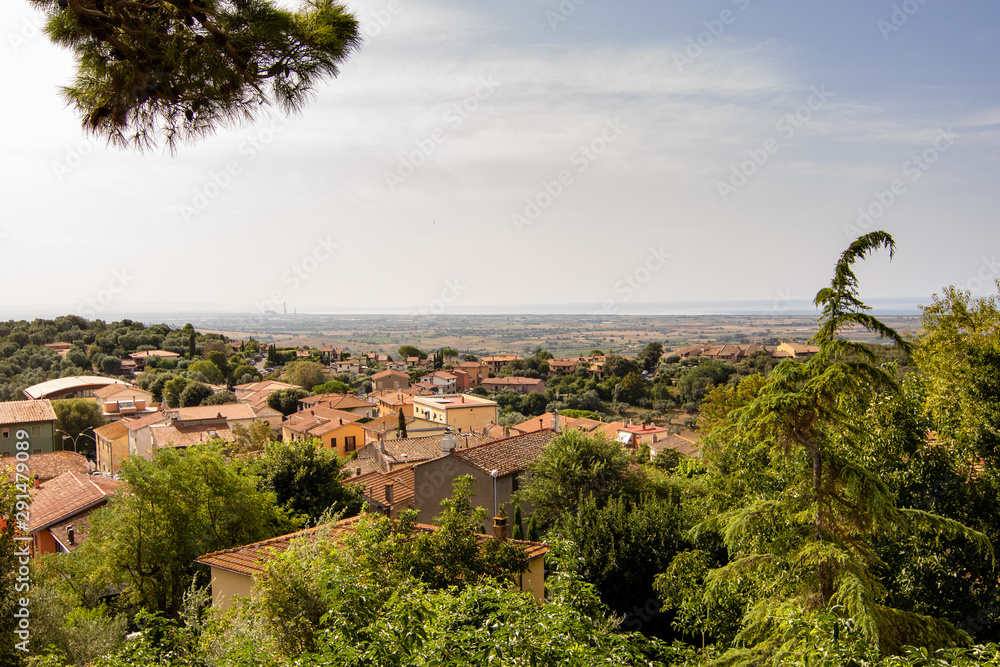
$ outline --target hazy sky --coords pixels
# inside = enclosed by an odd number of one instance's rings
[[[27,0],[17,0],[0,15],[3,63],[0,253],[7,313],[69,311],[100,318],[126,311],[213,309],[256,311],[281,302],[302,312],[373,310],[449,312],[514,304],[582,304],[586,311],[624,312],[635,302],[807,299],[828,282],[836,257],[857,234],[880,227],[895,235],[897,257],[875,256],[859,272],[864,297],[928,297],[950,283],[987,295],[1000,272],[1000,86],[1000,4],[987,0],[690,1],[514,0],[365,0],[348,3],[362,21],[367,42],[297,118],[272,117],[181,148],[177,154],[124,152],[84,136],[58,90],[72,78],[72,57],[46,40]]]

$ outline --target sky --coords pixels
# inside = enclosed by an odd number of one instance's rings
[[[1000,276],[1000,84],[1000,4],[987,0],[692,1],[520,0],[356,0],[347,4],[361,22],[365,43],[297,116],[263,115],[255,124],[230,128],[177,150],[134,153],[86,136],[59,92],[74,76],[73,54],[48,42],[30,2],[18,0],[1,15],[0,180],[4,203],[0,224],[0,265],[7,318],[72,313],[101,318],[150,312],[398,312],[418,314],[566,310],[590,313],[662,312],[714,302],[754,302],[776,312],[811,299],[829,281],[836,258],[857,235],[880,228],[894,235],[897,254],[877,253],[858,266],[862,299],[927,303],[948,284],[987,296]]]

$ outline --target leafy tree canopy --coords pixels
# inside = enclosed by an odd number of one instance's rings
[[[173,152],[179,143],[211,134],[216,128],[254,119],[265,105],[277,105],[284,113],[301,109],[315,85],[323,78],[337,75],[340,65],[361,42],[357,21],[340,5],[330,0],[308,0],[298,11],[290,11],[266,0],[248,3],[231,0],[32,0],[47,16],[46,32],[54,42],[73,50],[77,63],[76,81],[64,88],[64,96],[82,117],[84,129],[115,144],[140,150],[157,146],[162,140]]]

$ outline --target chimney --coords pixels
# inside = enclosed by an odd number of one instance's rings
[[[75,544],[75,532],[74,527],[71,525],[67,527],[67,539],[70,545]]]
[[[558,409],[553,410],[551,422],[551,426],[552,430],[558,433],[561,432],[559,418],[559,414]]]
[[[443,454],[446,455],[457,448],[460,442],[458,437],[452,432],[451,427],[447,427],[446,431],[441,440],[441,446]]]
[[[361,467],[357,467],[356,470],[356,475],[359,476],[362,474],[362,469]]]
[[[393,500],[393,489],[394,481],[389,481],[385,483],[385,501],[387,505],[391,507]]]
[[[33,478],[33,487],[36,489],[40,488],[40,482],[39,478],[37,474],[35,474]]]
[[[493,534],[495,540],[502,542],[506,541],[508,537],[508,533],[507,518],[504,516],[496,516],[494,519]]]

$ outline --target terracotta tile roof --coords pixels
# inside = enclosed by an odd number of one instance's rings
[[[229,442],[235,441],[235,436],[228,426],[221,419],[217,425],[203,425],[195,427],[185,426],[181,424],[160,424],[151,426],[152,444],[154,448],[187,447],[219,439]]]
[[[198,406],[168,409],[168,416],[175,420],[188,421],[222,418],[228,420],[254,419],[256,416],[251,406],[244,403],[229,403],[229,404]]]
[[[444,455],[441,442],[443,434],[439,435],[382,441],[370,443],[359,449],[356,458],[348,467],[352,470],[359,466],[355,463],[370,459],[375,461],[374,466],[366,463],[360,465],[366,471],[377,469],[387,470],[395,466],[414,463],[438,458]],[[469,435],[458,435],[460,442],[459,449],[463,450],[494,441],[491,437],[479,434]]]
[[[237,401],[241,403],[245,403],[258,410],[267,407],[267,398],[272,392],[284,389],[294,389],[299,387],[287,383],[271,380],[255,382],[235,386],[234,391],[237,397]]]
[[[534,462],[549,442],[559,434],[549,429],[536,432],[512,437],[484,444],[468,449],[455,451],[454,455],[467,461],[488,472],[497,469],[499,478],[523,470],[529,465]]]
[[[372,375],[372,380],[381,379],[391,377],[397,377],[409,379],[409,375],[400,371],[394,370],[386,370]]]
[[[495,378],[487,378],[482,381],[484,387],[488,385],[501,386],[537,386],[544,383],[541,379],[528,378],[524,377],[497,377]]]
[[[415,397],[415,402],[429,404],[435,407],[447,409],[471,407],[494,406],[499,405],[494,401],[474,396],[470,396],[463,394],[444,394],[440,395],[421,396]]]
[[[386,473],[379,470],[369,472],[346,480],[345,484],[359,485],[363,487],[364,495],[374,502],[385,507],[390,505],[386,502],[385,488],[391,481],[393,489],[393,501],[390,507],[412,507],[415,496],[415,487],[413,466],[409,466]]]
[[[70,451],[59,451],[31,455],[28,464],[31,474],[38,476],[40,481],[46,481],[67,472],[72,472],[82,475],[87,475],[90,469],[87,459],[81,454]],[[13,457],[1,457],[0,462],[0,471],[13,481],[16,477],[16,466],[17,460]]]
[[[609,422],[595,428],[592,432],[593,434],[598,435],[597,434],[605,436],[609,440],[616,440],[618,430],[624,427],[625,423],[622,421],[616,421],[614,422]]]
[[[135,431],[166,420],[166,415],[163,413],[154,413],[135,419],[123,419],[127,429],[131,431]]]
[[[340,410],[350,410],[360,408],[372,408],[373,404],[369,402],[353,396],[342,394],[329,393],[304,398],[299,401],[303,406],[323,406]]]
[[[356,525],[363,517],[352,517],[331,525],[319,526],[248,545],[214,552],[200,557],[194,562],[252,577],[263,572],[267,562],[276,555],[285,552],[294,540],[305,538],[315,539],[319,534],[338,544],[349,534],[353,533]],[[550,550],[545,544],[520,540],[508,540],[512,543],[523,547],[529,560],[542,556]],[[417,532],[430,532],[438,530],[437,526],[415,522],[414,527]],[[479,544],[492,540],[493,536],[477,535]]]
[[[35,400],[9,401],[0,402],[0,425],[13,425],[52,421],[57,419],[49,399]]]
[[[151,392],[146,391],[138,387],[130,385],[125,385],[109,384],[94,391],[94,396],[101,398],[108,398],[117,394],[122,393],[137,394],[152,397]]]
[[[295,432],[306,433],[318,436],[329,432],[346,424],[353,423],[362,418],[361,415],[330,408],[321,405],[290,414],[282,423],[282,427],[286,427]]]
[[[622,426],[618,430],[622,432],[626,432],[637,435],[660,434],[669,432],[669,429],[651,424],[647,425],[641,424],[639,425]]]
[[[666,449],[674,450],[685,456],[694,457],[699,457],[701,453],[701,446],[696,442],[677,434],[671,434],[663,438],[658,439],[657,442],[649,444],[650,449],[657,454]]]
[[[381,417],[361,425],[366,430],[374,433],[383,434],[397,430],[399,421],[398,414],[394,414]],[[404,419],[407,426],[411,425],[416,420],[412,417],[404,414]]]
[[[89,517],[90,511],[70,517],[58,523],[52,525],[48,529],[57,542],[68,552],[74,551],[86,540],[89,535]],[[71,543],[68,536],[68,529],[72,526],[74,530],[74,541]]]
[[[30,490],[33,496],[31,505],[29,529],[33,533],[87,510],[100,505],[107,501],[108,497],[114,495],[119,486],[118,481],[110,478],[66,472],[41,484],[39,489]]]
[[[94,433],[104,439],[110,441],[126,436],[128,432],[128,428],[123,420],[117,420],[94,430]]]

